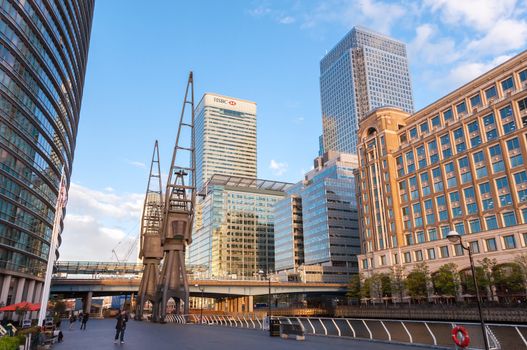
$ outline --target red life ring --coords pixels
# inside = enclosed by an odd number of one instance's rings
[[[451,333],[452,337],[453,340],[456,345],[463,348],[467,347],[470,343],[470,337],[467,330],[462,326],[457,326],[452,329]]]

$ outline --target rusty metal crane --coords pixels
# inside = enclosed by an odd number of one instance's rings
[[[164,213],[163,208],[164,204],[163,199],[158,144],[156,139],[153,151],[148,182],[144,203],[141,222],[140,241],[139,257],[143,259],[144,269],[137,297],[135,319],[140,320],[142,319],[145,301],[150,301],[154,306],[156,303],[156,293],[158,281],[160,262],[163,257],[163,251],[161,245],[161,236],[162,222]]]
[[[161,242],[163,250],[163,263],[156,292],[156,302],[153,312],[153,321],[158,322],[165,322],[167,301],[172,297],[176,303],[176,312],[180,311],[181,302],[184,305],[184,314],[188,314],[189,304],[189,286],[185,266],[185,254],[186,248],[191,242],[191,233],[194,216],[194,210],[196,194],[195,175],[194,111],[194,94],[193,73],[190,72],[187,84],[178,130],[165,192],[163,223],[161,233]],[[190,114],[186,108],[189,104]]]

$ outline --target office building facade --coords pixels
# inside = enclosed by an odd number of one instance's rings
[[[274,247],[274,219],[273,208],[276,202],[284,197],[285,191],[291,184],[273,181],[222,175],[214,175],[203,187],[197,205],[197,219],[194,226],[193,241],[189,248],[189,264],[204,278],[249,279],[255,278],[260,270],[267,274],[275,271]]]
[[[49,253],[56,208],[62,171],[68,188],[75,148],[94,6],[94,0],[20,1],[0,1],[0,207],[0,302],[7,305],[22,301],[40,302]]]
[[[335,47],[324,56],[320,63],[320,87],[323,129],[323,152],[334,151],[357,154],[357,136],[359,121],[372,109],[383,106],[396,106],[409,113],[413,113],[413,102],[407,56],[405,44],[388,37],[360,27],[354,27]]]
[[[245,177],[256,179],[257,175],[256,122],[256,103],[239,99],[224,96],[216,94],[206,93],[196,108],[195,115],[196,187],[200,190],[214,174]]]
[[[357,256],[360,252],[357,210],[355,191],[355,182],[353,172],[357,167],[357,159],[355,155],[329,152],[315,159],[315,168],[306,175],[304,180],[296,184],[288,190],[288,196],[275,205],[275,255],[277,271],[285,278],[291,280],[295,279],[310,282],[347,283],[353,274],[358,273]]]
[[[445,237],[451,229],[463,234],[463,240],[473,250],[475,262],[485,258],[496,259],[498,264],[514,261],[516,256],[527,253],[527,175],[525,163],[527,155],[527,52],[523,52],[423,109],[412,115],[395,108],[381,108],[370,113],[360,124],[359,169],[356,173],[358,184],[358,201],[360,210],[362,252],[359,263],[361,269],[366,275],[376,272],[389,272],[393,265],[403,266],[408,272],[417,263],[426,262],[432,273],[442,265],[453,261],[461,269],[469,268],[469,260],[460,245],[452,245]]]

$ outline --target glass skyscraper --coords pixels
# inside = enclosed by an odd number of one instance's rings
[[[413,113],[413,102],[408,64],[405,44],[388,37],[360,27],[354,27],[333,49],[324,56],[320,63],[320,84],[323,125],[323,151],[334,151],[357,154],[357,139],[358,123],[370,110],[383,106],[396,106],[409,113]]]
[[[10,304],[22,301],[40,302],[49,252],[61,176],[63,171],[68,188],[75,148],[94,6],[94,0],[17,1],[1,0],[0,5],[0,221],[0,303]]]
[[[352,274],[358,273],[357,256],[360,252],[359,231],[353,170],[357,168],[357,159],[355,155],[328,152],[323,156],[315,159],[315,169],[309,172],[303,180],[287,190],[288,196],[275,205],[275,256],[277,271],[287,274],[289,280],[295,274],[300,280],[311,282],[348,282]]]
[[[237,279],[252,278],[262,269],[265,273],[274,271],[274,219],[273,210],[274,204],[285,196],[285,191],[291,184],[279,182],[221,175],[214,175],[203,188],[196,207],[196,219],[194,224],[193,241],[189,248],[189,261],[194,269],[201,272],[201,277],[230,278]]]
[[[196,185],[199,190],[215,174],[219,174],[253,178],[257,176],[256,124],[256,103],[215,94],[206,93],[196,108],[195,131],[196,167]]]

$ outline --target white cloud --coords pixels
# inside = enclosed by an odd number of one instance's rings
[[[146,168],[146,164],[142,162],[136,161],[129,161],[128,159],[127,163],[135,167],[139,168],[144,169]]]
[[[296,21],[294,17],[290,16],[284,16],[278,20],[279,23],[284,24],[291,24],[295,22]]]
[[[495,58],[489,61],[484,62],[474,61],[468,61],[460,62],[459,64],[452,68],[446,79],[447,84],[452,86],[454,88],[464,84],[488,71],[493,68],[507,60],[512,57],[507,55],[503,55]]]
[[[495,23],[501,19],[510,17],[517,9],[516,0],[502,0],[498,1],[494,0],[426,0],[425,5],[429,6],[432,12],[440,12],[442,21],[450,25],[459,26],[467,26],[479,31],[485,32],[494,27]]]
[[[416,28],[416,37],[408,44],[409,52],[409,57],[413,59],[414,61],[425,62],[429,64],[440,63],[450,63],[455,61],[459,58],[461,54],[455,47],[455,42],[453,39],[444,37],[436,39],[437,31],[436,27],[431,24],[427,23],[421,25]]]
[[[273,170],[274,175],[279,176],[283,175],[287,171],[288,165],[286,162],[280,163],[282,162],[278,162],[273,159],[270,162],[269,168],[272,170]]]
[[[469,52],[474,53],[487,54],[492,54],[494,55],[519,49],[525,46],[525,42],[527,41],[527,21],[523,20],[505,19],[497,22],[494,25],[483,38],[470,42],[467,47]]]
[[[108,261],[112,256],[112,249],[118,246],[117,253],[122,260],[135,241],[139,233],[141,215],[144,195],[133,193],[127,193],[121,194],[105,190],[105,192],[88,188],[72,182],[70,187],[67,208],[67,212],[64,222],[64,230],[62,234],[62,244],[59,250],[62,260],[85,260]],[[133,260],[137,257],[137,247],[134,246],[129,258]]]

